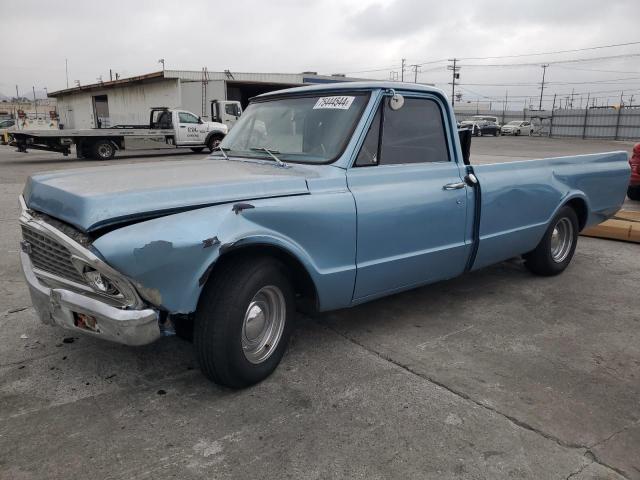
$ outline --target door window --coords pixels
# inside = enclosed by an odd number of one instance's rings
[[[434,162],[444,162],[450,160],[441,110],[437,103],[431,99],[405,98],[404,106],[398,110],[392,110],[388,105],[386,98],[373,121],[356,161],[355,166],[423,163]],[[382,130],[382,142],[377,141]]]
[[[182,123],[189,124],[196,124],[200,123],[199,118],[194,115],[190,113],[184,112],[179,112],[179,121],[182,125]]]

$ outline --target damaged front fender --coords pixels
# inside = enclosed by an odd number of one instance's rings
[[[94,242],[93,246],[111,266],[132,280],[141,296],[150,303],[172,314],[186,314],[194,312],[202,289],[218,258],[228,250],[253,245],[270,245],[286,251],[299,260],[315,283],[321,303],[327,306],[346,306],[350,303],[355,273],[355,214],[352,197],[346,192],[322,195],[323,202],[319,203],[309,195],[274,198],[250,201],[255,208],[234,211],[231,204],[212,206],[154,219],[124,227],[105,234]],[[322,226],[327,236],[320,239],[311,225]],[[335,213],[328,222],[326,212],[332,209]]]

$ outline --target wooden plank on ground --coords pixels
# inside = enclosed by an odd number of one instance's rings
[[[584,230],[581,234],[587,236],[610,239],[620,240],[640,243],[640,212],[629,211],[621,210],[615,214],[613,218],[591,228]]]

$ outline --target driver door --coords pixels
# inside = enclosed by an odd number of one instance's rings
[[[467,187],[462,178],[463,173],[451,154],[452,139],[448,138],[443,120],[445,116],[443,106],[433,98],[405,98],[404,106],[396,111],[391,109],[386,98],[375,117],[355,163],[347,172],[348,185],[357,205],[357,271],[354,298],[355,302],[459,275],[464,271],[471,243],[465,239],[467,216]]]
[[[207,132],[205,126],[197,116],[189,112],[180,111],[176,113],[178,117],[177,134],[178,141],[180,145],[200,145],[204,144]]]

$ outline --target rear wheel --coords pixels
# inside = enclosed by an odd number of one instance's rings
[[[99,140],[93,144],[92,153],[94,159],[101,160],[107,160],[112,159],[115,155],[115,147],[110,141],[106,140]]]
[[[284,266],[274,259],[267,257],[251,257],[238,260],[231,260],[220,266],[220,270],[207,284],[199,302],[195,317],[194,342],[197,360],[204,375],[219,384],[234,388],[241,388],[257,383],[269,376],[275,369],[284,355],[292,329],[295,309],[293,290]]]
[[[636,200],[636,201],[640,200],[640,186],[629,186],[627,192],[627,196],[632,200]]]
[[[544,276],[549,276],[556,275],[564,271],[571,261],[574,254],[577,243],[579,228],[577,216],[574,210],[568,206],[564,206],[554,218],[537,247],[532,251],[524,255],[525,263],[526,267],[533,273]]]

